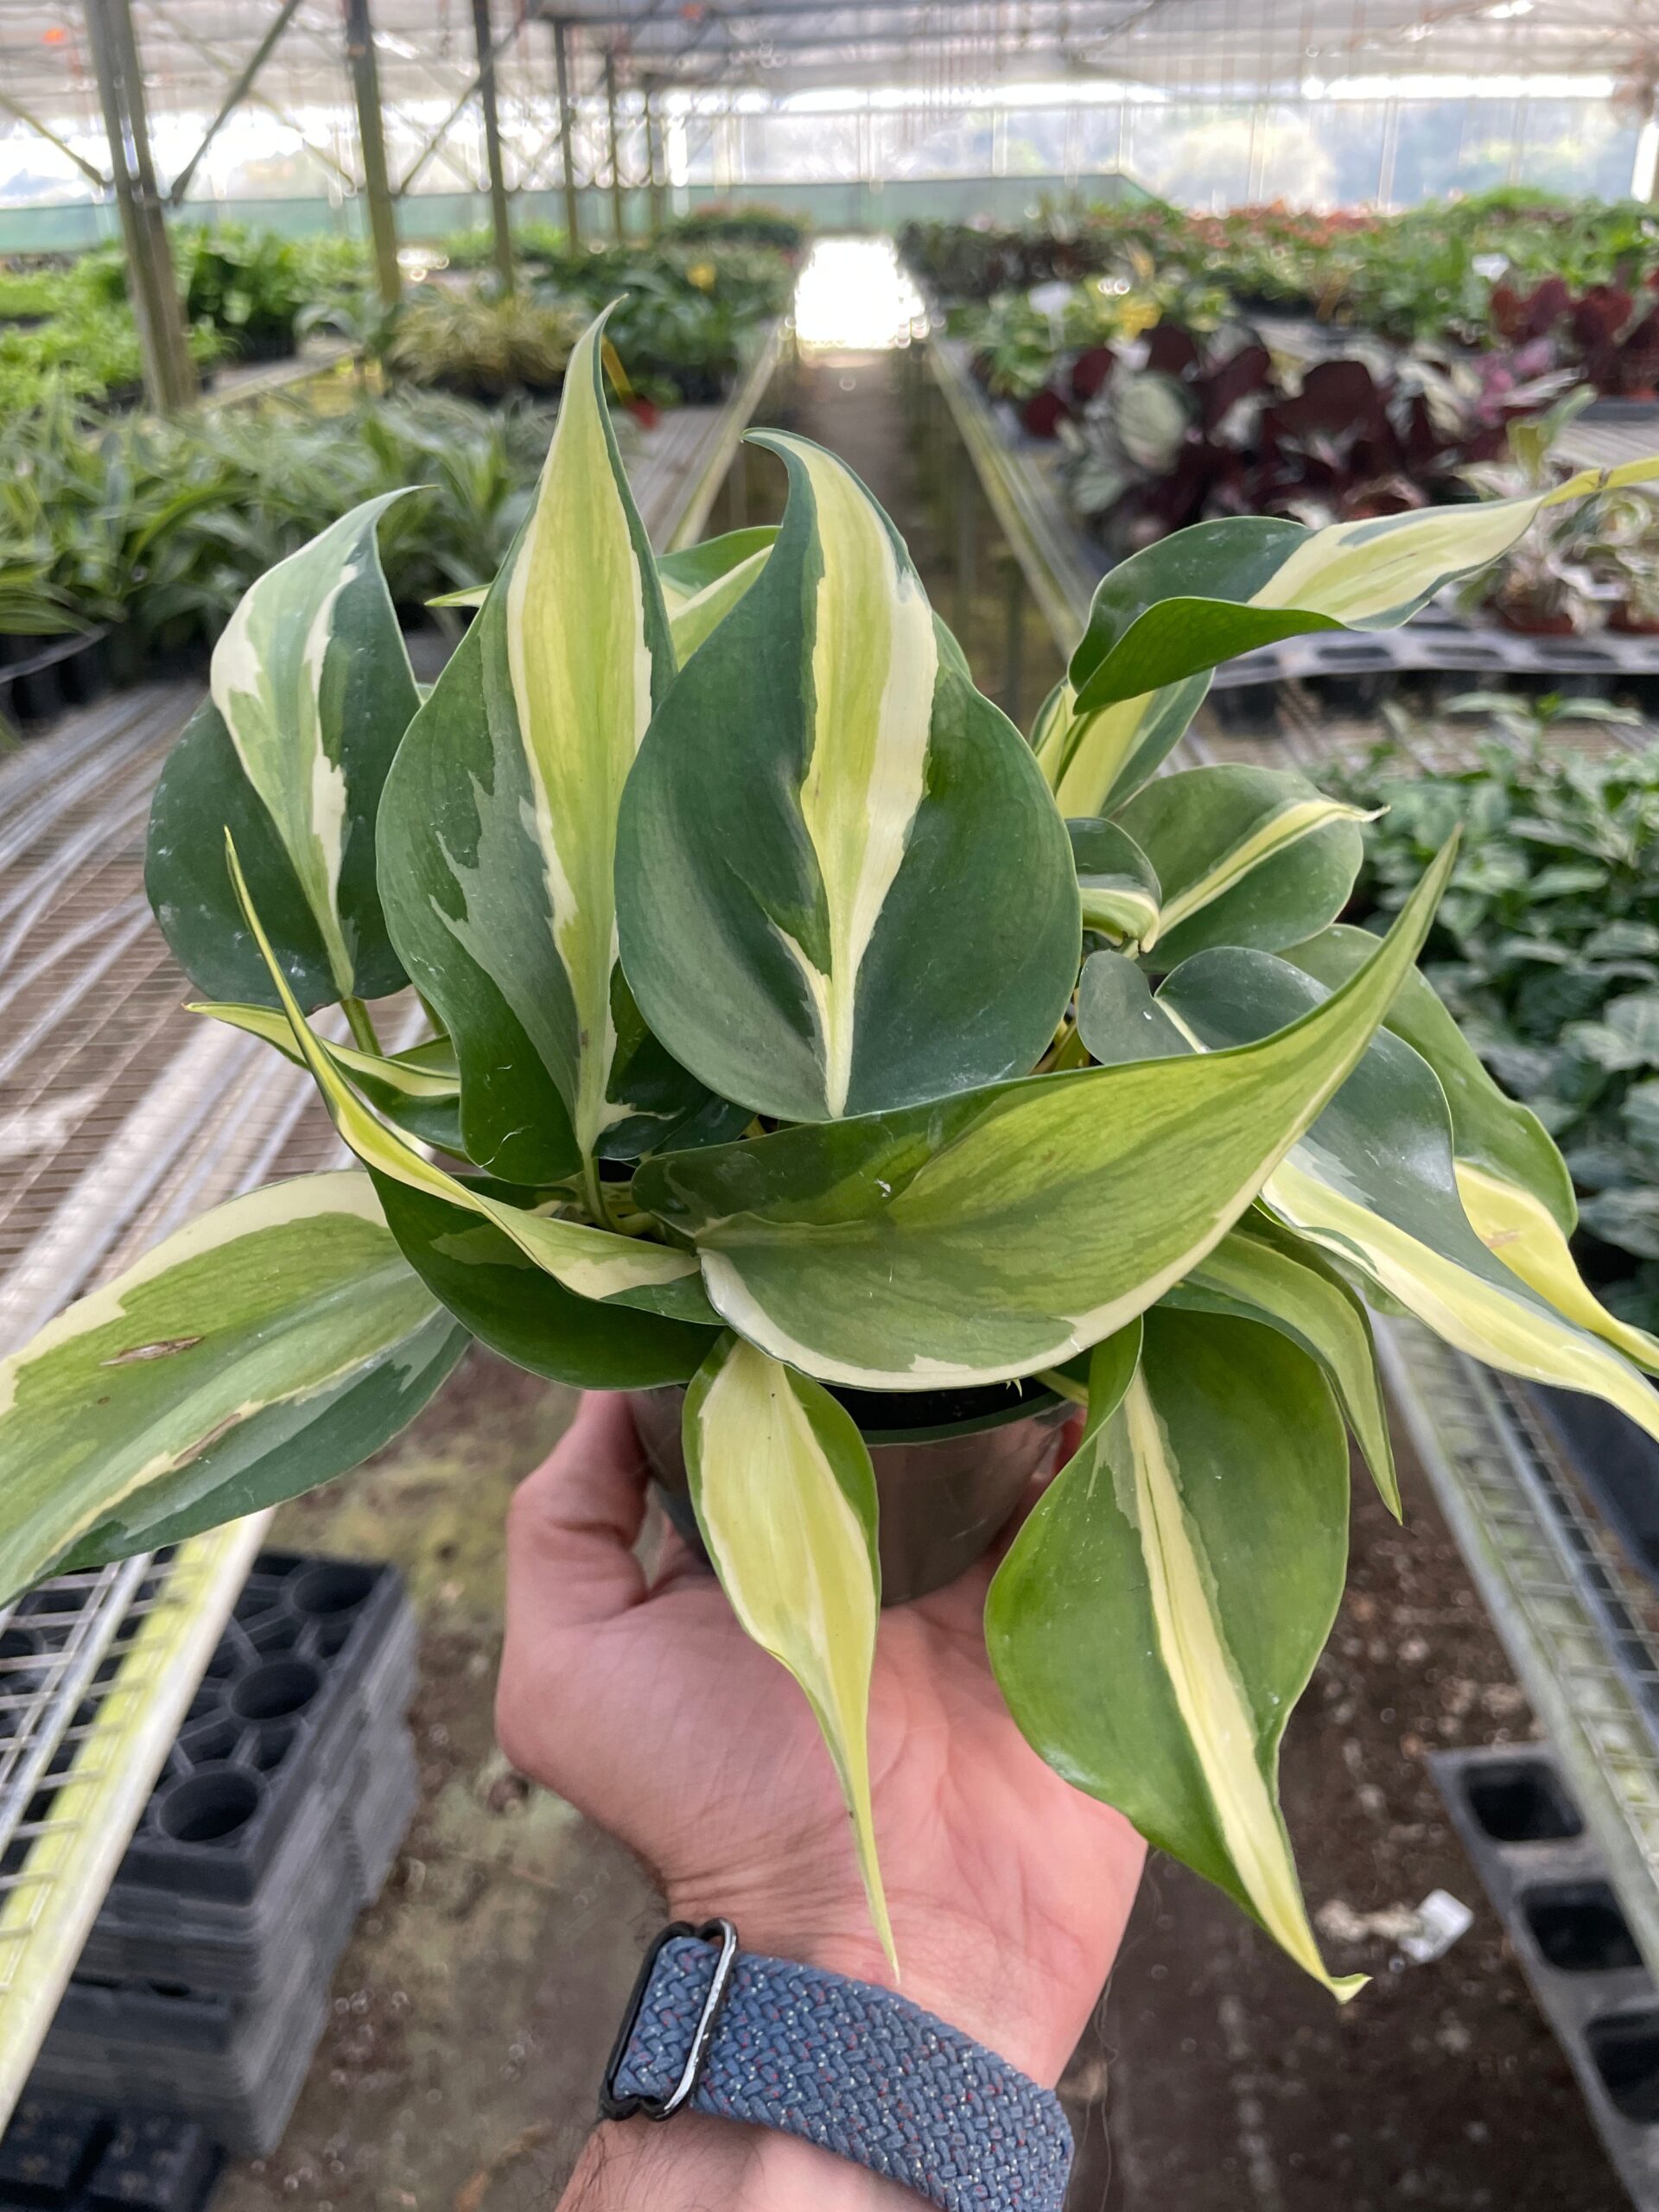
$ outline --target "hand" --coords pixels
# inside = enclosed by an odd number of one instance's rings
[[[746,1637],[713,1576],[671,1533],[652,1579],[632,1553],[645,1513],[645,1466],[624,1398],[591,1395],[553,1455],[516,1493],[508,1525],[506,1634],[496,1719],[505,1755],[620,1839],[652,1868],[677,1919],[731,1918],[748,1950],[803,1960],[865,1980],[893,1982],[869,1920],[840,1792],[806,1700],[784,1669]],[[1140,1875],[1144,1848],[1122,1817],[1065,1783],[1030,1750],[1006,1711],[985,1653],[982,1617],[994,1560],[984,1561],[942,1592],[882,1613],[869,1719],[875,1827],[906,1995],[1046,2082],[1054,2082],[1090,2018],[1115,1956]]]

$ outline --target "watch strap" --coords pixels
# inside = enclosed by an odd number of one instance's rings
[[[1058,2098],[998,2056],[894,1992],[800,1963],[741,1952],[730,1923],[715,1922],[698,1930],[680,1923],[662,1933],[645,1960],[606,2077],[600,2106],[604,2115],[666,2117],[681,2107],[794,2134],[904,2186],[946,2212],[1060,2212],[1074,2146]]]

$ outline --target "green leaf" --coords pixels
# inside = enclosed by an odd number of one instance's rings
[[[1154,869],[1131,836],[1115,823],[1096,818],[1071,820],[1066,823],[1077,876],[1084,926],[1133,947],[1150,944],[1157,934],[1160,888]]]
[[[71,1306],[0,1367],[0,1592],[8,1597],[65,1561],[90,1566],[176,1540],[306,1490],[354,1466],[413,1418],[454,1366],[467,1339],[401,1257],[365,1177],[353,1170],[300,1178],[235,1199],[176,1231],[115,1281]]]
[[[791,472],[786,516],[759,580],[687,665],[652,723],[623,801],[616,881],[624,968],[645,1020],[674,1055],[719,1095],[791,1121],[824,1121],[957,1090],[1033,1066],[1051,1039],[1075,980],[1081,924],[1065,826],[1019,734],[972,686],[959,652],[936,624],[902,542],[856,477],[810,442],[767,433]]]
[[[696,545],[656,556],[656,569],[671,619],[691,600],[771,548],[778,535],[776,525],[759,525],[738,530],[701,541]]]
[[[1554,1142],[1532,1109],[1510,1099],[1501,1090],[1457,1023],[1423,976],[1414,970],[1403,981],[1384,1026],[1420,1053],[1438,1077],[1451,1111],[1457,1157],[1532,1194],[1568,1235],[1577,1221],[1572,1180]],[[1370,931],[1338,925],[1284,952],[1286,958],[1329,988],[1343,982],[1369,955]]]
[[[475,620],[411,726],[388,782],[380,825],[380,872],[391,931],[410,974],[456,1042],[467,1154],[482,1166],[519,1184],[556,1182],[596,1153],[607,1131],[632,1109],[613,1090],[614,847],[620,794],[652,711],[673,677],[673,654],[653,560],[632,501],[602,395],[598,323],[576,345],[535,505]],[[702,1096],[687,1080],[688,1106]]]
[[[1562,1042],[1583,1058],[1614,1073],[1659,1065],[1659,992],[1640,991],[1607,1002],[1601,1020],[1568,1023],[1562,1033]]]
[[[1069,816],[1097,815],[1121,804],[1147,782],[1188,729],[1209,689],[1211,677],[1207,671],[1171,686],[1079,714],[1070,683],[1064,681],[1046,703],[1031,742],[1062,812]]]
[[[1096,1426],[1033,1510],[998,1572],[988,1603],[986,1638],[1008,1708],[1033,1746],[1063,1777],[1122,1810],[1144,1835],[1230,1894],[1309,1974],[1342,1999],[1355,1994],[1363,1977],[1330,1978],[1317,1952],[1276,1799],[1281,1733],[1328,1635],[1341,1594],[1347,1559],[1348,1459],[1340,1419],[1318,1366],[1284,1337],[1243,1320],[1158,1310],[1146,1316],[1143,1357],[1117,1411]]]
[[[1325,797],[1301,774],[1238,765],[1199,766],[1154,780],[1124,807],[1116,819],[1145,853],[1162,889],[1159,930],[1160,965],[1170,966],[1213,944],[1245,944],[1272,951],[1302,940],[1331,923],[1347,902],[1364,854],[1357,823],[1373,817],[1357,807]]]
[[[1097,1064],[1110,1066],[1160,1058],[1177,1057],[1190,1051],[1192,1046],[1155,1000],[1145,973],[1130,959],[1116,952],[1094,953],[1084,964],[1077,990],[1077,1025],[1084,1044]]]
[[[702,645],[758,580],[769,555],[764,548],[752,554],[747,560],[710,582],[702,590],[669,610],[671,632],[677,664],[682,665]]]
[[[398,1128],[422,1141],[458,1154],[462,1149],[459,1122],[459,1081],[451,1040],[444,1039],[391,1056],[376,1054],[340,1043],[328,1046],[336,1067],[347,1075],[364,1096]],[[285,1014],[257,1005],[193,1003],[186,1010],[211,1017],[269,1043],[299,1066],[307,1065]]]
[[[194,980],[215,997],[264,999],[269,990],[239,921],[223,862],[226,830],[247,847],[248,863],[266,896],[283,959],[307,1003],[387,994],[405,980],[388,938],[376,881],[375,830],[385,780],[419,699],[378,557],[375,525],[397,493],[366,501],[258,579],[238,603],[212,656],[212,709],[198,715],[168,762],[151,810],[145,886],[169,944]]]
[[[439,1196],[376,1172],[372,1177],[387,1222],[405,1258],[437,1299],[481,1342],[528,1371],[581,1389],[631,1389],[690,1381],[715,1340],[715,1331],[636,1308],[575,1294],[525,1255],[496,1224]],[[488,1194],[522,1211],[536,1194],[493,1185]]]
[[[826,1381],[903,1390],[1002,1379],[1048,1369],[1133,1319],[1212,1249],[1355,1065],[1420,945],[1453,855],[1449,845],[1411,897],[1374,961],[1308,1018],[1237,1052],[1040,1077],[836,1127],[803,1127],[696,1154],[658,1155],[635,1177],[636,1202],[696,1242],[712,1305],[753,1343]]]
[[[1287,521],[1248,516],[1202,523],[1174,533],[1116,565],[1096,590],[1088,625],[1068,671],[1080,715],[1175,683],[1247,651],[1299,633],[1336,628],[1387,628],[1403,623],[1446,583],[1488,567],[1510,550],[1543,510],[1659,475],[1659,460],[1642,460],[1613,468],[1582,470],[1549,492],[1529,497],[1432,507],[1313,529]]]
[[[1489,1249],[1465,1212],[1453,1159],[1451,1120],[1433,1070],[1402,1039],[1385,1032],[1375,1042],[1296,1149],[1265,1180],[1262,1198],[1281,1221],[1417,1316],[1455,1347],[1503,1371],[1601,1396],[1659,1438],[1659,1398],[1618,1352],[1560,1313]],[[1264,954],[1239,950],[1201,954],[1165,981],[1159,1000],[1190,1034],[1209,1050],[1236,1050],[1242,1039],[1272,1033],[1318,1001],[1321,986],[1289,963]]]
[[[836,1768],[854,1830],[860,1867],[874,1923],[890,1962],[898,1967],[876,1852],[868,1768],[868,1712],[880,1598],[875,1482],[868,1450],[852,1417],[827,1391],[741,1341],[726,1335],[717,1344],[688,1390],[683,1424],[685,1459],[699,1530],[727,1596],[747,1633],[791,1672],[809,1700]]]
[[[1277,1328],[1315,1360],[1324,1371],[1386,1505],[1397,1521],[1403,1515],[1370,1318],[1360,1298],[1318,1252],[1257,1210],[1244,1219],[1162,1302],[1166,1307],[1230,1314]]]
[[[340,1138],[362,1162],[380,1175],[473,1213],[498,1227],[526,1257],[579,1297],[629,1306],[693,1323],[712,1323],[714,1318],[698,1287],[695,1256],[542,1211],[529,1211],[494,1198],[482,1185],[461,1181],[431,1162],[368,1109],[343,1076],[331,1050],[312,1033],[281,975],[251,903],[232,850],[229,864],[248,925],[264,954],[300,1052]]]

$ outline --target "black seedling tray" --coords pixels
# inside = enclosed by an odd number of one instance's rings
[[[1577,2075],[1594,2124],[1637,2212],[1659,2212],[1659,1996],[1604,1865],[1553,1755],[1541,1745],[1429,1753],[1429,1765],[1449,1815],[1503,1923],[1542,2012]]]
[[[182,1897],[249,1902],[320,1777],[350,1770],[356,1738],[405,1709],[412,1686],[416,1630],[394,1568],[270,1552],[257,1560],[118,1870],[118,1890],[147,1887]]]
[[[29,2091],[0,2139],[0,2212],[204,2212],[222,2162],[222,2152],[195,2123],[162,2113],[111,2112],[91,2101]]]
[[[356,1916],[378,1897],[415,1808],[419,1785],[413,1745],[400,1718],[362,1744],[352,1760],[320,1783],[246,1901],[175,1894],[139,1885],[118,1885],[109,1894],[83,1949],[76,1974],[99,1982],[140,1983],[159,1980],[182,1984],[195,1992],[258,1999],[281,1980],[294,1942],[315,1941],[324,1956],[337,1955]]]

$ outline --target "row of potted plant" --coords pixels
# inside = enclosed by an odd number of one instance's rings
[[[729,389],[755,327],[787,309],[794,286],[791,257],[773,247],[740,243],[599,245],[569,251],[560,234],[528,228],[520,240],[524,266],[521,289],[504,295],[485,280],[469,289],[429,281],[373,339],[391,373],[482,398],[512,391],[557,392],[576,337],[595,311],[615,300],[608,335],[635,396],[651,404],[717,401]]]
[[[562,1382],[637,1393],[642,1436],[744,1626],[801,1684],[842,1786],[875,1929],[893,1948],[869,1784],[868,1701],[880,1606],[950,1580],[995,1540],[1052,1452],[1058,1413],[1084,1408],[1078,1447],[988,1576],[983,1628],[1001,1694],[1039,1753],[1222,1889],[1337,1997],[1306,1910],[1275,1794],[1280,1739],[1334,1618],[1346,1567],[1351,1432],[1389,1506],[1400,1507],[1366,1301],[1408,1313],[1493,1367],[1600,1395],[1659,1436],[1659,1344],[1600,1307],[1572,1268],[1573,1186],[1542,1123],[1503,1095],[1415,964],[1456,860],[1448,839],[1380,938],[1339,925],[1363,857],[1358,809],[1290,773],[1233,765],[1157,774],[1229,655],[1303,630],[1397,625],[1448,577],[1489,567],[1554,508],[1659,473],[1658,460],[1508,502],[1323,527],[1248,516],[1199,524],[1120,563],[1027,740],[984,697],[874,496],[830,454],[797,435],[757,433],[789,478],[783,523],[661,559],[652,553],[621,467],[595,325],[578,342],[536,499],[457,652],[428,696],[413,682],[376,547],[383,528],[421,529],[421,499],[377,493],[251,586],[214,651],[210,696],[163,770],[151,817],[145,879],[158,922],[213,1017],[255,1034],[308,1071],[359,1166],[263,1189],[189,1224],[0,1365],[0,1590],[167,1542],[342,1473],[394,1433],[437,1389],[472,1338]],[[367,1002],[414,983],[431,1027],[422,1044],[385,1052]],[[996,1484],[970,1511],[952,1474],[964,1435]],[[313,1025],[339,1007],[349,1046]]]
[[[198,654],[214,639],[252,580],[344,512],[394,485],[422,487],[385,524],[384,561],[401,620],[455,621],[427,601],[494,574],[526,507],[546,434],[546,416],[523,407],[485,410],[437,394],[376,395],[359,387],[330,412],[276,397],[252,407],[162,420],[140,415],[101,420],[63,401],[0,427],[0,683],[16,720],[43,718],[104,677],[129,681],[166,658]],[[67,633],[86,633],[85,665],[20,682],[11,672]]]
[[[1507,190],[1381,216],[1352,212],[1315,215],[1275,207],[1198,216],[1151,200],[1110,207],[1051,207],[1019,227],[912,222],[900,230],[901,251],[920,282],[942,301],[984,300],[1054,280],[1122,275],[1132,255],[1144,257],[1161,276],[1217,284],[1237,310],[1269,309],[1342,325],[1402,345],[1423,339],[1478,348],[1528,336],[1549,340],[1559,360],[1606,391],[1629,395],[1652,389],[1655,368],[1653,278],[1659,270],[1659,219],[1646,203],[1570,201]]]

